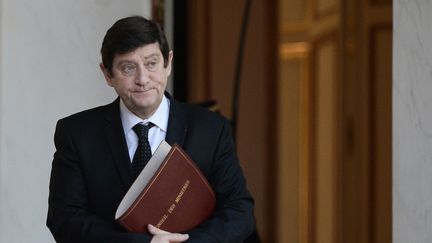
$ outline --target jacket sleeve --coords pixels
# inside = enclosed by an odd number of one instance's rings
[[[72,242],[74,243],[79,242],[84,243],[88,242],[96,243],[100,242],[109,243],[139,243],[150,242],[152,236],[143,234],[128,233],[121,229],[114,221],[103,220],[89,210],[89,203],[87,193],[86,183],[80,162],[79,153],[64,123],[61,119],[57,124],[54,140],[56,151],[53,158],[51,175],[49,189],[49,203],[47,221],[47,225],[57,242],[64,243]]]
[[[217,203],[215,212],[211,218],[193,230],[189,232],[191,238],[186,242],[214,242],[227,243],[231,242],[236,243],[242,242],[252,233],[255,228],[255,222],[253,209],[254,203],[252,198],[246,186],[246,182],[238,160],[236,155],[234,143],[232,138],[231,131],[228,121],[224,120],[216,148],[209,180],[216,194],[217,199]]]

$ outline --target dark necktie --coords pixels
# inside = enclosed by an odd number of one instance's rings
[[[132,172],[133,180],[135,180],[138,176],[147,163],[151,157],[152,156],[151,152],[151,148],[148,139],[148,132],[150,128],[155,125],[153,123],[149,123],[146,125],[139,123],[133,127],[134,132],[137,134],[138,138],[138,145],[132,161]]]

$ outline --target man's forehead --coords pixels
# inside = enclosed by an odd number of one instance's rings
[[[158,58],[162,57],[162,52],[158,49],[144,49],[138,48],[133,51],[126,53],[120,54],[116,54],[114,58],[114,62],[122,62],[130,60],[130,61],[137,60],[146,60],[154,58]]]

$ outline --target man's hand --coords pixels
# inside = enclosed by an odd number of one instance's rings
[[[148,228],[148,230],[153,236],[151,243],[175,243],[182,242],[186,241],[189,237],[189,235],[187,234],[172,233],[164,231],[154,226],[149,224],[147,228]]]

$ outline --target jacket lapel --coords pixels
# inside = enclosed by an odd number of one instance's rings
[[[119,98],[109,105],[106,114],[106,118],[107,122],[105,128],[105,132],[111,153],[113,157],[115,165],[118,171],[120,177],[124,185],[129,188],[132,183],[130,171],[130,160],[127,147],[125,136],[123,130],[120,116],[119,103]]]
[[[170,101],[170,110],[169,115],[167,132],[165,140],[171,145],[178,144],[183,147],[184,140],[186,136],[187,130],[186,118],[184,112],[182,112],[181,107],[182,109],[181,105],[177,102],[166,92],[165,94],[168,98]]]

